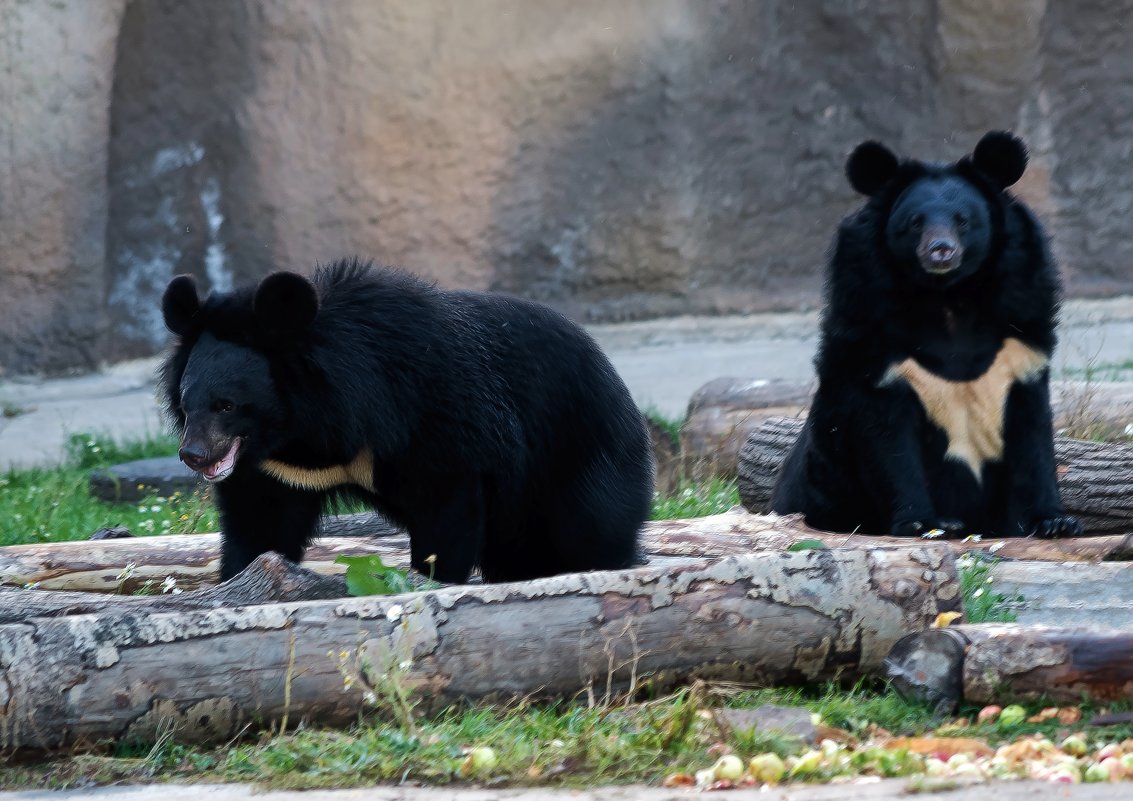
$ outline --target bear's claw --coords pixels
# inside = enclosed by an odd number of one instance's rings
[[[1083,527],[1079,520],[1071,516],[1062,515],[1037,521],[1032,528],[1031,534],[1038,538],[1043,539],[1066,538],[1080,536],[1083,532]]]

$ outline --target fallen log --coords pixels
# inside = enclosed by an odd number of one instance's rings
[[[516,584],[451,587],[404,595],[167,612],[122,610],[0,625],[0,748],[7,750],[58,748],[82,742],[155,739],[164,732],[195,741],[224,740],[244,728],[291,723],[339,724],[358,719],[366,686],[396,680],[432,707],[460,699],[571,696],[589,689],[601,696],[651,686],[659,690],[694,677],[771,684],[875,672],[898,637],[926,627],[941,612],[959,608],[960,593],[954,556],[946,546],[929,544],[904,549],[846,549],[757,554],[658,568],[576,574]],[[365,679],[344,684],[343,670]]]
[[[1120,443],[1099,443],[1056,436],[1055,445],[1058,487],[1066,511],[1079,517],[1088,534],[1128,534],[1133,528],[1133,445]],[[780,467],[802,428],[803,420],[774,418],[766,421],[748,440],[741,451],[737,482],[743,506],[756,513],[768,512],[772,489]]]
[[[269,553],[262,556],[230,581],[190,592],[173,591],[176,581],[167,589],[159,588],[156,595],[112,595],[96,592],[51,591],[6,587],[0,587],[0,624],[24,621],[29,619],[93,613],[105,613],[115,610],[127,611],[135,614],[211,608],[244,606],[289,601],[341,598],[347,594],[346,581],[340,576],[323,576],[307,570],[275,553]]]
[[[715,379],[697,390],[690,400],[687,417],[680,430],[680,447],[676,460],[683,477],[696,480],[715,475],[730,477],[735,475],[740,451],[749,434],[771,416],[798,417],[806,411],[813,393],[813,383],[726,378]]]
[[[1015,623],[1069,626],[1092,626],[1101,622],[1108,627],[1133,630],[1133,562],[1108,562],[1100,564],[1024,561],[998,561],[990,566],[988,591],[1003,596],[1005,607],[1013,614]]]
[[[131,593],[148,586],[152,591],[170,577],[185,591],[218,581],[219,537],[215,533],[21,545],[0,548],[0,583],[16,587],[34,583],[39,589]],[[783,551],[803,541],[818,540],[828,547],[907,547],[917,540],[823,532],[806,527],[798,516],[754,515],[738,507],[722,514],[698,518],[647,522],[640,541],[648,565],[678,558],[714,558],[764,551]],[[385,564],[405,569],[409,565],[408,538],[403,534],[390,534],[389,524],[377,514],[363,513],[332,518],[329,530],[338,531],[338,536],[318,539],[307,552],[303,567],[324,575],[340,575],[346,568],[333,562],[337,555],[380,555]],[[1133,534],[1058,540],[1019,538],[948,542],[955,552],[980,551],[1011,559],[1087,562],[1133,559]],[[378,531],[380,539],[368,539],[369,532]]]
[[[181,590],[191,590],[219,580],[219,534],[202,534],[25,544],[0,548],[0,585],[23,587],[29,585],[46,590],[128,594],[158,591],[165,580],[171,576]],[[317,540],[307,552],[303,565],[309,571],[324,575],[342,575],[346,567],[334,562],[336,556],[378,554],[389,564],[400,559],[407,562],[408,538],[402,536],[376,540],[353,537],[328,537]],[[380,525],[387,525],[375,516]]]
[[[677,458],[684,471],[696,477],[709,472],[730,477],[736,475],[741,450],[751,436],[768,419],[776,416],[799,418],[806,415],[816,383],[757,380],[727,377],[714,380],[699,389],[690,400],[687,417],[680,434],[681,448]],[[1125,433],[1127,426],[1133,423],[1133,382],[1096,382],[1056,381],[1051,383],[1052,408],[1056,431],[1065,436],[1088,439],[1112,439]]]
[[[910,634],[895,644],[886,662],[886,671],[902,694],[951,706],[960,701],[983,704],[1048,699],[1054,703],[1080,704],[1083,698],[1105,701],[1133,698],[1133,632],[1110,628],[1027,626],[1012,624],[958,625]]]

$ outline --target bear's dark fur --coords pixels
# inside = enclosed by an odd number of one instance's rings
[[[317,270],[312,281],[290,272],[271,273],[256,288],[209,296],[202,304],[190,276],[178,276],[166,289],[162,304],[166,324],[179,338],[163,366],[162,389],[172,420],[182,437],[181,458],[211,481],[223,524],[221,578],[231,578],[264,551],[274,550],[298,562],[329,499],[344,496],[362,499],[409,530],[413,567],[444,582],[463,582],[477,565],[487,581],[521,580],[565,572],[629,567],[636,562],[638,529],[649,513],[652,493],[652,457],[643,420],[623,382],[593,340],[575,324],[543,305],[502,295],[444,291],[401,272],[346,261]]]
[[[843,220],[836,236],[827,273],[826,302],[816,363],[819,385],[802,434],[785,461],[772,496],[773,511],[804,514],[810,525],[827,530],[910,536],[935,530],[1003,535],[1069,536],[1080,533],[1080,523],[1064,514],[1056,486],[1047,368],[1053,351],[1060,285],[1042,227],[1027,207],[1004,191],[1021,177],[1028,161],[1023,142],[1008,133],[992,132],[983,137],[972,154],[946,166],[899,159],[880,143],[866,142],[854,149],[845,168],[852,187],[869,198],[863,207]]]

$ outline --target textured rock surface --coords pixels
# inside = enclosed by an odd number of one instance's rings
[[[578,318],[614,320],[656,315],[805,307],[818,303],[823,256],[836,222],[855,202],[840,172],[845,153],[864,137],[880,137],[905,152],[944,159],[962,154],[988,127],[1014,128],[1032,144],[1035,162],[1018,191],[1044,213],[1076,294],[1130,291],[1133,244],[1122,224],[1133,201],[1133,172],[1124,169],[1133,136],[1133,57],[1120,33],[1133,25],[1133,5],[1113,0],[1064,5],[1035,0],[852,3],[836,0],[809,3],[676,0],[420,3],[163,0],[5,7],[8,59],[6,133],[14,160],[0,180],[0,367],[12,372],[151,353],[165,341],[155,301],[168,277],[190,271],[215,288],[257,276],[273,266],[298,268],[357,252],[402,265],[452,286],[506,289],[549,301]]]
[[[0,375],[31,370],[94,366],[99,355],[95,342],[104,325],[104,313],[107,149],[110,136],[110,94],[113,81],[115,42],[125,0],[52,2],[48,3],[6,2],[0,5],[0,148],[2,164],[0,171]]]
[[[168,496],[178,492],[189,496],[196,488],[205,486],[199,475],[188,468],[175,455],[132,461],[92,472],[89,479],[89,491],[92,496],[108,501],[126,501],[135,502],[151,495]]]

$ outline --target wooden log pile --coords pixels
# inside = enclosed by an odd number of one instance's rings
[[[21,587],[31,584],[42,590],[129,594],[141,591],[159,592],[169,578],[178,589],[192,590],[218,581],[219,535],[211,534],[128,538],[90,542],[64,542],[0,547],[0,586]],[[916,546],[918,540],[824,532],[807,527],[798,516],[757,515],[739,507],[723,514],[691,519],[647,522],[640,541],[648,565],[661,566],[684,559],[710,559],[761,552],[782,552],[803,542],[817,540],[827,547],[892,548]],[[303,567],[321,575],[341,575],[346,569],[333,561],[339,555],[379,555],[385,564],[405,569],[409,566],[408,536],[391,531],[387,523],[378,516],[365,513],[330,519],[327,529],[337,533],[317,540],[307,552]],[[948,543],[955,552],[979,551],[1009,559],[1084,562],[1133,558],[1133,536],[1107,535],[1066,540],[1039,540],[1027,538],[989,539]],[[0,609],[10,597],[0,592]]]
[[[338,725],[358,718],[366,685],[396,679],[431,707],[457,700],[632,692],[648,684],[659,690],[693,677],[772,684],[877,671],[897,638],[928,626],[940,612],[958,608],[960,595],[954,557],[948,546],[929,544],[910,548],[839,549],[729,556],[714,560],[690,560],[634,570],[569,575],[507,585],[461,586],[394,596],[216,606],[209,589],[190,597],[117,600],[89,614],[82,598],[62,617],[36,617],[0,624],[0,750],[51,749],[83,743],[137,739],[151,741],[164,732],[188,740],[223,740],[247,726],[274,726],[285,720]],[[249,570],[292,580],[298,569],[267,553]],[[4,594],[34,596],[42,590],[11,590]]]

